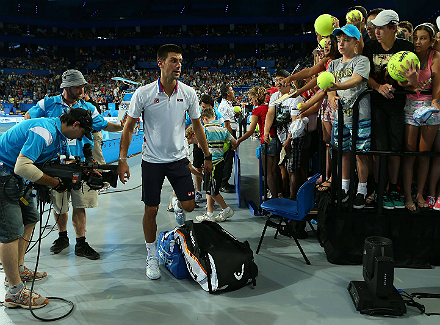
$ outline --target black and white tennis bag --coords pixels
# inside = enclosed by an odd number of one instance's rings
[[[241,242],[215,222],[205,221],[197,224],[190,220],[176,229],[175,238],[182,251],[189,272],[193,279],[200,284],[203,289],[211,293],[221,290],[236,290],[250,283],[255,287],[258,268],[254,261],[253,254],[247,241]]]

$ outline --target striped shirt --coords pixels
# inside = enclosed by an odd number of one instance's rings
[[[212,161],[214,165],[218,163],[223,160],[223,155],[225,151],[229,148],[229,143],[233,138],[229,131],[215,120],[211,121],[211,122],[204,125],[204,129],[209,149],[209,151],[212,155]]]

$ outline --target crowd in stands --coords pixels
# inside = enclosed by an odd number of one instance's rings
[[[144,84],[154,81],[157,77],[157,71],[153,69],[136,69],[136,61],[156,61],[152,58],[138,58],[134,55],[127,60],[117,59],[95,59],[90,56],[82,58],[73,65],[68,58],[52,56],[0,58],[0,102],[14,102],[18,108],[19,103],[35,102],[47,95],[58,95],[61,72],[73,68],[84,71],[88,82],[87,88],[97,102],[102,103],[112,102],[119,103],[124,84],[111,80],[112,77],[120,77]],[[215,98],[220,97],[219,90],[222,83],[228,81],[235,88],[244,87],[244,90],[238,92],[240,100],[246,98],[246,89],[255,85],[272,85],[272,75],[265,69],[256,69],[257,56],[253,56],[249,58],[238,58],[232,54],[211,60],[217,63],[217,68],[228,68],[232,69],[245,68],[250,70],[226,72],[211,72],[204,68],[196,69],[184,69],[182,76],[182,81],[195,88],[198,93],[209,93]],[[18,74],[14,72],[7,74],[3,71],[7,69],[24,69],[45,70],[49,72],[48,76],[39,76],[29,72],[25,74]],[[267,60],[275,60],[275,68],[286,68],[291,62],[290,58],[263,57]],[[311,64],[311,57],[297,59],[292,65],[305,67]],[[101,63],[96,69],[87,69],[88,63]],[[193,61],[208,60],[207,56],[199,56]]]
[[[68,58],[53,56],[52,57],[46,56],[30,56],[28,57],[14,57],[12,58],[0,57],[0,71],[6,68],[17,69],[45,70],[49,70],[51,75],[53,70],[62,70],[70,64]]]
[[[287,24],[282,28],[277,24],[237,24],[231,29],[230,24],[220,25],[189,25],[184,28],[181,26],[140,26],[140,28],[130,27],[83,29],[79,29],[51,28],[39,26],[32,26],[7,23],[0,29],[0,33],[6,35],[29,36],[47,38],[59,38],[75,40],[92,39],[113,39],[136,38],[178,37],[206,37],[262,35],[291,35],[292,30],[296,35],[305,31],[301,24]]]

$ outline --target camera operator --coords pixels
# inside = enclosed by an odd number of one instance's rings
[[[106,163],[102,152],[103,139],[102,132],[100,131],[93,130],[92,132],[94,144],[93,147],[92,155],[94,160],[99,164],[104,164]],[[101,110],[99,106],[90,96],[87,92],[84,95],[84,100],[89,103],[96,107],[97,110],[99,114],[101,114]]]
[[[93,249],[89,245],[85,240],[85,233],[86,219],[85,208],[92,208],[98,206],[98,192],[95,190],[89,190],[88,184],[84,184],[84,188],[79,190],[74,190],[61,194],[53,192],[52,199],[54,207],[54,214],[59,232],[59,238],[54,241],[50,251],[57,254],[69,246],[69,240],[67,234],[67,227],[69,198],[71,195],[73,210],[72,217],[72,221],[76,234],[75,255],[85,257],[89,259],[95,260],[100,258],[100,254]],[[58,117],[70,108],[79,108],[91,111],[93,120],[93,129],[99,131],[103,129],[112,132],[121,131],[123,128],[123,123],[119,124],[108,122],[99,114],[95,106],[83,100],[84,94],[84,88],[87,83],[80,71],[76,70],[68,70],[63,73],[60,86],[63,90],[62,94],[52,97],[47,97],[41,100],[25,114],[25,118],[50,117]],[[93,149],[93,142],[86,139],[79,141],[75,139],[69,143],[71,154],[80,157],[84,160],[83,145],[89,142]]]
[[[37,184],[48,186],[59,192],[67,191],[66,185],[62,183],[61,179],[44,174],[34,163],[42,163],[59,154],[64,154],[67,149],[67,139],[81,138],[85,136],[91,138],[92,118],[90,112],[82,109],[72,109],[58,118],[27,120],[19,123],[0,136],[0,207],[0,257],[5,274],[5,285],[10,286],[6,293],[4,304],[7,307],[18,307],[29,308],[29,300],[32,304],[32,308],[38,308],[43,307],[49,303],[48,299],[34,292],[31,299],[30,290],[25,287],[24,282],[33,280],[34,272],[24,266],[24,257],[32,231],[39,217],[34,200],[26,189],[25,179]],[[47,272],[37,272],[35,280],[39,280],[47,276]]]

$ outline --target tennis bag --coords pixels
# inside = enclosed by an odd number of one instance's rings
[[[221,290],[237,290],[251,282],[255,287],[258,270],[253,257],[253,253],[248,242],[240,242],[228,232],[215,222],[205,221],[197,224],[190,220],[183,225],[177,228],[175,236],[180,247],[187,265],[188,270],[193,279],[200,284],[202,288],[210,293]]]
[[[179,246],[175,240],[175,235],[176,229],[168,231],[162,231],[159,235],[157,243],[157,254],[160,261],[177,279],[187,279],[192,278],[187,269],[186,264]]]

